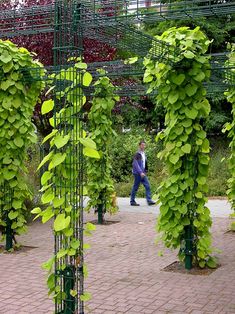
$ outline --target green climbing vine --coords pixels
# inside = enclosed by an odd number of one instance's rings
[[[231,87],[228,91],[225,92],[227,99],[232,105],[232,115],[233,119],[231,123],[226,123],[224,128],[223,131],[224,132],[228,131],[228,137],[231,139],[230,144],[231,153],[229,159],[229,168],[231,175],[231,176],[228,180],[228,188],[227,192],[228,198],[232,206],[233,210],[235,210],[235,88]],[[235,61],[235,45],[232,45],[230,54],[229,59],[227,62],[229,66],[233,65],[234,67]],[[235,222],[232,222],[231,227],[232,230],[235,230]]]
[[[15,233],[20,234],[26,232],[25,210],[26,212],[25,199],[31,197],[30,191],[26,183],[25,178],[27,171],[24,163],[27,157],[27,149],[31,143],[35,143],[37,139],[34,126],[31,120],[34,108],[38,100],[39,95],[43,88],[44,84],[41,79],[44,73],[42,65],[38,62],[33,60],[33,55],[24,48],[19,48],[9,41],[4,41],[0,40],[0,184],[1,188],[0,195],[0,226],[6,227],[7,220],[10,220],[11,230]],[[39,79],[35,79],[36,71]]]
[[[41,195],[42,208],[37,207],[31,212],[37,215],[35,218],[41,217],[43,224],[53,218],[53,230],[58,242],[56,253],[42,266],[49,272],[47,282],[49,290],[49,294],[52,294],[58,304],[61,304],[63,300],[70,299],[61,286],[60,276],[69,264],[72,267],[82,267],[84,274],[88,273],[87,272],[85,265],[80,266],[80,253],[90,245],[86,244],[82,245],[79,240],[79,228],[84,228],[85,235],[90,235],[95,228],[90,222],[84,226],[78,225],[81,210],[83,210],[83,170],[81,154],[93,158],[100,158],[99,154],[96,149],[96,145],[92,139],[88,137],[82,128],[81,115],[83,106],[86,102],[86,97],[82,89],[89,86],[92,81],[92,77],[90,73],[86,71],[87,65],[77,58],[76,58],[72,65],[56,74],[52,75],[50,80],[51,90],[54,94],[54,99],[47,100],[42,105],[42,115],[54,110],[54,114],[50,121],[53,128],[52,132],[44,138],[43,144],[49,140],[50,146],[50,152],[44,157],[38,168],[46,167],[41,179]],[[89,293],[79,296],[84,302],[90,298]],[[69,293],[73,298],[77,298],[78,292],[72,289]]]
[[[193,262],[198,263],[200,267],[215,267],[216,263],[211,256],[211,235],[209,229],[212,223],[209,210],[205,205],[207,200],[203,193],[207,191],[207,178],[210,146],[200,121],[209,115],[210,105],[206,97],[206,90],[202,83],[210,78],[210,66],[208,57],[204,55],[210,42],[197,26],[193,31],[186,27],[169,29],[157,38],[168,43],[178,51],[178,55],[169,55],[171,64],[160,62],[156,60],[145,58],[144,64],[146,68],[144,76],[144,82],[149,83],[148,93],[157,88],[156,102],[166,107],[165,130],[158,135],[157,139],[162,138],[165,148],[159,153],[159,157],[164,160],[166,167],[167,179],[163,181],[159,189],[160,214],[158,219],[157,230],[163,233],[162,237],[166,246],[172,248],[180,248],[179,255],[180,259],[184,260],[186,251],[185,242],[185,231],[187,226],[191,227],[193,231],[192,246]]]
[[[97,209],[99,205],[105,204],[103,211],[105,210],[111,213],[115,213],[117,210],[117,206],[115,202],[115,198],[114,185],[111,176],[111,163],[109,153],[112,139],[116,135],[114,130],[112,128],[112,121],[111,114],[116,101],[119,100],[119,96],[115,95],[114,91],[114,87],[109,78],[104,74],[106,74],[104,70],[98,70],[102,76],[93,84],[95,89],[92,100],[92,106],[88,116],[91,135],[91,137],[96,144],[97,149],[100,153],[101,159],[91,160],[91,159],[87,161],[87,169],[88,181],[87,188],[89,197],[90,197],[87,208],[89,209],[92,207]]]

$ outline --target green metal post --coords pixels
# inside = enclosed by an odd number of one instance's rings
[[[98,211],[98,224],[103,224],[104,222],[104,216],[103,209],[104,205],[103,207],[104,204],[102,203],[100,204],[99,204],[97,209]]]
[[[7,218],[6,221],[6,247],[5,247],[7,251],[11,250],[13,247],[13,235],[11,227],[11,222],[9,218]]]
[[[66,295],[66,299],[64,302],[64,314],[73,314],[75,310],[75,299],[70,293],[71,290],[74,290],[75,282],[74,267],[72,266],[67,266],[64,271],[64,291]]]
[[[191,224],[187,226],[185,226],[185,268],[189,270],[192,268],[193,249],[193,229]]]

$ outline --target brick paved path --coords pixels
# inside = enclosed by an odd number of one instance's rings
[[[154,240],[156,236],[154,229],[155,217],[152,213],[130,213],[122,212],[110,219],[120,221],[119,223],[103,226],[98,226],[94,236],[87,240],[93,245],[86,255],[86,260],[89,270],[89,277],[87,281],[87,288],[93,295],[92,301],[87,304],[86,313],[120,314],[125,313],[131,314],[170,313],[174,314],[192,313],[196,314],[203,313],[235,313],[235,234],[225,233],[229,224],[229,218],[214,218],[213,230],[214,245],[223,251],[219,255],[221,267],[208,276],[203,276],[164,272],[163,268],[176,260],[176,251],[164,250],[161,244],[155,245]],[[31,224],[28,234],[20,238],[20,242],[25,245],[35,246],[36,248],[23,252],[12,254],[0,254],[0,314],[40,314],[53,312],[53,303],[48,299],[45,281],[45,273],[40,267],[41,263],[49,258],[53,247],[53,241],[49,224],[43,225],[38,222]],[[163,250],[164,256],[158,256],[158,250]],[[95,217],[88,216],[89,221]]]

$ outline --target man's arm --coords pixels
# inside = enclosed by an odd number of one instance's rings
[[[133,164],[133,169],[140,175],[142,176],[140,177],[144,177],[145,175],[143,171],[139,165],[138,160],[138,156],[137,153],[134,157]]]

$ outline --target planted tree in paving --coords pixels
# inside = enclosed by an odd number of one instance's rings
[[[166,63],[146,58],[144,62],[145,68],[144,81],[150,84],[148,91],[159,90],[155,101],[166,108],[165,129],[160,136],[164,144],[164,149],[159,153],[159,157],[164,160],[167,174],[167,179],[163,181],[159,189],[160,215],[158,219],[157,230],[163,233],[163,240],[166,246],[172,248],[180,248],[179,257],[186,262],[186,268],[192,268],[192,262],[202,267],[208,266],[215,267],[215,262],[212,256],[210,227],[212,223],[209,210],[205,205],[207,200],[204,195],[207,190],[207,178],[210,146],[200,122],[210,114],[210,105],[206,97],[206,91],[203,83],[210,78],[210,69],[209,58],[205,54],[210,42],[198,27],[191,31],[188,27],[170,29],[157,38],[168,43],[173,47],[172,51],[178,50],[176,54],[169,55],[171,63]]]
[[[42,66],[39,62],[33,61],[32,55],[24,48],[17,48],[14,44],[9,41],[4,41],[0,40],[0,76],[1,80],[0,89],[0,184],[1,188],[0,197],[0,223],[7,237],[6,248],[8,250],[12,248],[12,238],[14,233],[20,234],[26,231],[26,218],[25,220],[26,208],[24,202],[26,198],[30,198],[30,193],[25,181],[25,175],[27,170],[24,164],[27,157],[27,149],[32,143],[36,143],[37,139],[35,132],[35,127],[31,121],[34,107],[44,86],[43,81],[34,79],[34,73],[33,69],[37,67],[37,74],[42,76],[44,72]]]
[[[94,160],[90,159],[87,162],[87,168],[88,182],[87,186],[90,199],[88,203],[88,209],[92,207],[97,209],[98,213],[98,223],[104,223],[104,215],[106,211],[113,213],[117,211],[117,206],[115,202],[114,184],[111,175],[111,170],[112,168],[110,158],[110,151],[112,138],[116,135],[112,127],[112,109],[114,108],[115,102],[119,100],[118,96],[114,94],[114,87],[110,80],[105,74],[105,70],[99,70],[99,73],[102,75],[94,84],[95,91],[92,100],[92,106],[88,116],[91,135],[91,137],[96,144],[97,148],[102,158]]]
[[[231,175],[231,176],[228,181],[228,188],[227,192],[228,198],[232,206],[233,210],[235,210],[235,88],[231,87],[228,91],[225,92],[227,99],[232,105],[232,115],[233,119],[231,123],[226,123],[224,128],[223,131],[224,132],[228,131],[228,136],[230,139],[230,145],[231,153],[229,159],[229,168]],[[233,45],[232,48],[229,59],[227,62],[228,67],[230,67],[234,66],[235,60],[235,45]],[[235,222],[232,222],[231,227],[231,229],[235,231]],[[232,70],[232,75],[234,75],[234,70]]]

